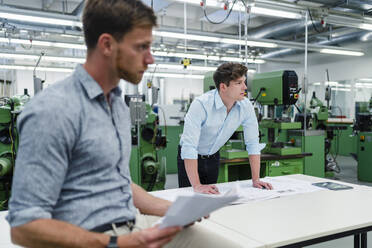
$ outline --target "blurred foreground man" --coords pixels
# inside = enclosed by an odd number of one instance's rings
[[[152,29],[156,24],[156,18],[151,8],[136,0],[87,0],[83,16],[85,41],[88,48],[86,64],[78,65],[72,75],[41,92],[29,102],[19,119],[18,126],[20,141],[15,170],[9,214],[7,218],[11,226],[11,237],[13,242],[21,246],[38,248],[47,247],[64,247],[68,248],[87,247],[160,247],[168,243],[169,247],[238,247],[237,245],[205,230],[197,225],[189,228],[175,227],[160,229],[152,224],[160,217],[164,215],[171,203],[152,196],[131,181],[128,162],[131,146],[129,109],[123,102],[118,84],[120,79],[124,79],[134,84],[139,84],[148,65],[155,62],[149,50],[152,42]]]

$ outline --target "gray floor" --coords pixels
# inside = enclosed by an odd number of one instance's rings
[[[349,157],[342,156],[338,156],[336,160],[341,169],[340,173],[335,175],[337,176],[333,179],[356,184],[368,185],[366,186],[372,186],[372,183],[369,183],[358,181],[357,176],[357,163],[353,158]],[[353,247],[353,237],[347,237],[332,241],[326,242],[320,244],[308,246],[306,247],[317,248],[348,248]],[[165,188],[167,189],[178,188],[178,183],[177,174],[170,174],[172,175],[167,175]],[[372,232],[368,232],[368,248],[372,248]]]

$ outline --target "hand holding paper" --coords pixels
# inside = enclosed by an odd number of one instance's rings
[[[219,195],[201,194],[196,193],[192,195],[188,196],[181,196],[177,197],[176,201],[172,204],[166,213],[166,215],[161,219],[159,228],[163,228],[173,226],[184,226],[194,222],[203,217],[208,216],[211,212],[228,205],[232,202],[238,200],[238,195],[236,189],[232,189],[224,194]]]

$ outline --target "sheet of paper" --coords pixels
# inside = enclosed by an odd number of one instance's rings
[[[10,227],[8,223],[5,218],[8,212],[9,211],[0,211],[0,248],[20,248],[20,246],[15,245],[11,243],[10,234]]]
[[[267,177],[260,179],[266,182],[271,183],[274,189],[270,190],[254,188],[251,180],[238,181],[216,184],[221,194],[224,194],[229,191],[233,189],[237,189],[238,199],[230,204],[241,204],[253,201],[257,201],[264,200],[291,195],[303,193],[307,193],[321,190],[325,190],[324,189],[314,186],[309,182],[291,178],[283,176],[284,177]],[[193,195],[193,191],[191,187],[187,188],[173,189],[169,190],[150,192],[155,196],[174,202],[178,196],[189,196]]]
[[[174,203],[170,207],[163,218],[160,219],[160,228],[163,228],[173,226],[184,226],[188,224],[192,223],[201,218],[208,215],[212,212],[220,208],[228,205],[232,202],[236,201],[238,197],[236,189],[230,191],[220,195],[202,194],[195,193],[192,195],[184,195],[178,196]]]

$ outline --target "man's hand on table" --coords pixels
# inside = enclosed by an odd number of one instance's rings
[[[260,181],[259,179],[257,180],[253,180],[253,187],[259,188],[261,189],[265,189],[272,190],[273,188],[271,184],[266,182]]]
[[[214,185],[206,185],[198,184],[200,185],[193,186],[193,190],[196,192],[206,194],[220,194],[217,187]]]

